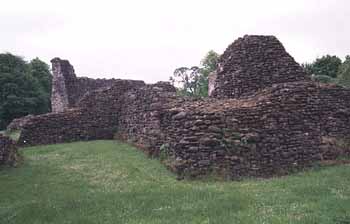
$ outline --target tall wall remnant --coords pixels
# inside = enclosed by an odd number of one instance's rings
[[[55,58],[51,60],[52,66],[53,77],[52,82],[52,88],[51,103],[52,111],[55,112],[62,112],[62,111],[70,106],[68,99],[68,89],[66,86],[66,81],[70,80],[74,83],[75,79],[76,79],[73,67],[70,64],[67,60],[60,60],[59,58]]]
[[[77,77],[73,67],[68,60],[62,60],[58,58],[51,59],[53,76],[52,85],[52,93],[51,100],[52,112],[61,112],[69,108],[74,107],[77,102],[88,92],[101,88],[107,88],[111,86],[115,83],[116,79],[94,79],[83,77]]]
[[[307,81],[310,79],[298,63],[288,54],[280,41],[275,36],[265,36],[247,35],[232,43],[225,51],[219,60],[217,71],[211,75],[209,87],[211,86],[210,96],[218,98],[238,98],[251,95],[258,91],[275,84],[299,81]]]
[[[273,36],[246,36],[234,42],[221,57],[219,69],[210,79],[211,98],[205,99],[194,99],[177,96],[174,86],[161,82],[147,86],[143,81],[115,80],[109,88],[96,89],[83,95],[69,90],[75,79],[66,78],[71,82],[64,82],[67,91],[68,107],[74,107],[61,112],[37,116],[31,119],[24,125],[19,142],[24,145],[45,144],[94,139],[110,139],[114,136],[133,143],[153,155],[166,155],[168,166],[179,175],[199,176],[214,172],[229,178],[236,179],[247,176],[267,177],[286,174],[293,170],[311,166],[316,161],[327,160],[350,154],[350,150],[339,147],[334,143],[350,137],[350,90],[334,85],[324,85],[311,81],[303,70],[285,50],[280,42]]]

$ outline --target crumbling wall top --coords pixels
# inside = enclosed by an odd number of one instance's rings
[[[52,84],[52,88],[51,103],[53,112],[61,112],[69,108],[75,107],[77,102],[88,92],[101,88],[110,87],[118,80],[114,79],[93,79],[85,77],[77,77],[73,67],[68,60],[63,60],[57,57],[51,60],[52,66],[53,77]]]
[[[274,84],[301,81],[305,81],[310,79],[301,66],[296,62],[292,56],[288,54],[280,41],[274,36],[247,35],[242,38],[239,38],[230,45],[219,59],[217,71],[211,75],[210,82],[211,89],[210,96],[220,98],[239,98],[243,96],[247,96],[253,94],[257,91],[271,86]]]

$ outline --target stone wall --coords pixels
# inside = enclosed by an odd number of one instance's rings
[[[84,97],[77,103],[77,108],[67,109],[62,112],[52,113],[36,116],[29,121],[22,129],[21,135],[18,143],[23,146],[29,146],[41,144],[48,144],[68,142],[83,140],[108,139],[112,139],[117,129],[119,113],[120,109],[123,105],[120,96],[124,94],[126,91],[141,87],[146,84],[142,81],[119,80],[111,87],[101,89],[86,93]]]
[[[311,166],[315,161],[334,159],[343,155],[349,155],[350,151],[344,151],[322,147],[324,138],[332,136],[338,139],[349,137],[349,130],[340,128],[350,125],[348,113],[350,112],[347,99],[350,95],[350,91],[337,87],[321,87],[314,83],[306,82],[294,82],[296,83],[279,84],[267,89],[248,99],[240,100],[209,100],[193,102],[188,102],[170,110],[162,120],[162,132],[168,134],[166,143],[169,144],[169,154],[173,157],[171,166],[178,174],[196,176],[214,172],[233,179],[249,176],[267,177],[286,174],[291,171]],[[324,98],[326,94],[329,98]],[[336,101],[340,104],[332,103]]]
[[[310,79],[304,71],[286,51],[281,42],[275,36],[261,36],[247,35],[232,43],[219,58],[218,66],[218,70],[210,76],[215,76],[209,79],[210,83],[209,86],[214,86],[214,90],[209,94],[213,97],[220,98],[239,98],[243,96],[249,96],[257,91],[273,85],[274,84],[299,81],[305,81]]]
[[[212,97],[207,99],[197,99],[178,97],[174,87],[164,82],[148,85],[141,81],[116,80],[111,87],[89,91],[74,104],[75,108],[58,113],[54,113],[38,116],[32,119],[24,126],[19,142],[24,145],[48,144],[80,140],[103,139],[110,139],[114,136],[134,144],[149,154],[162,157],[169,168],[181,176],[199,176],[214,172],[227,178],[236,179],[247,176],[262,177],[281,175],[310,166],[317,161],[332,159],[350,154],[349,149],[337,147],[336,142],[348,139],[350,135],[350,90],[334,85],[323,85],[310,81],[302,69],[285,50],[276,38],[268,36],[246,36],[232,44],[220,59],[220,68],[216,75]]]
[[[291,171],[310,166],[316,161],[336,158],[345,152],[321,148],[325,136],[340,139],[349,137],[349,103],[350,91],[337,86],[320,85],[310,82],[297,82],[274,85],[259,92],[250,98],[242,99],[211,99],[199,100],[177,97],[172,86],[161,84],[147,85],[140,83],[135,88],[127,87],[128,81],[118,86],[93,92],[83,98],[79,103],[79,107],[60,113],[53,113],[35,117],[22,131],[20,142],[25,145],[47,144],[80,140],[111,139],[114,135],[138,146],[151,155],[167,154],[169,168],[181,176],[199,176],[215,172],[228,178],[237,179],[246,176],[266,177],[285,174]]]
[[[112,120],[107,122],[104,119],[95,117],[93,113],[80,108],[76,109],[68,109],[63,112],[40,115],[32,119],[23,128],[19,140],[19,144],[22,146],[29,146],[43,144],[51,144],[85,140],[106,139],[112,138],[113,134],[112,128],[114,124]]]
[[[0,134],[0,168],[5,165],[10,166],[14,166],[17,164],[18,160],[18,154],[17,147],[14,141],[7,137]]]
[[[33,115],[27,115],[27,116],[15,119],[7,126],[7,131],[12,131],[21,130],[24,125],[32,118],[35,116]]]
[[[52,88],[51,103],[52,111],[55,112],[61,112],[66,109],[70,107],[73,103],[69,102],[68,95],[68,87],[71,85],[75,85],[76,78],[73,67],[70,64],[67,60],[62,60],[58,58],[51,59],[53,76],[52,83]],[[67,87],[66,85],[67,82]]]
[[[118,129],[115,135],[120,139],[125,140],[134,144],[146,150],[151,155],[158,155],[160,146],[165,143],[167,134],[161,128],[161,117],[164,116],[164,111],[172,106],[170,102],[176,101],[176,89],[168,83],[160,82],[155,84],[146,86],[142,88],[129,91],[123,95],[123,105],[120,111],[119,116]]]
[[[320,104],[318,110],[320,114],[321,131],[324,136],[337,137],[341,137],[345,138],[350,136],[350,114],[349,110],[350,106],[350,90],[334,85],[330,85],[320,84],[319,92]]]
[[[76,77],[76,75],[73,67],[68,60],[62,60],[58,58],[51,59],[53,76],[52,85],[52,94],[51,98],[52,108],[52,112],[61,112],[66,109],[74,107],[77,102],[88,92],[101,88],[107,88],[113,85],[113,84],[119,80],[113,79],[94,79],[83,77]]]

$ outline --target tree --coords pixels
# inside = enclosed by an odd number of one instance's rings
[[[39,59],[40,58],[36,58],[32,60],[29,65],[29,69],[32,76],[38,80],[43,91],[44,91],[47,93],[51,93],[51,89],[52,75],[51,76],[49,65],[44,62]]]
[[[345,60],[340,67],[338,73],[338,78],[337,82],[338,84],[349,88],[350,86],[350,55],[348,55]]]
[[[301,66],[305,71],[308,75],[312,76],[313,74],[313,70],[312,72],[313,67],[313,63],[302,63]]]
[[[179,95],[192,96],[196,96],[200,94],[198,93],[199,87],[199,80],[200,76],[199,72],[199,68],[195,66],[194,66],[190,68],[185,67],[181,67],[174,70],[173,77],[170,77],[170,80],[175,86],[177,82],[180,86],[178,89]]]
[[[208,96],[208,79],[209,75],[217,69],[217,66],[219,58],[220,55],[215,52],[216,51],[210,50],[201,62],[201,66],[200,72],[202,75],[200,78],[199,83],[200,81],[200,95],[203,96]]]
[[[189,68],[187,67],[180,67],[175,70],[172,77],[170,77],[170,81],[176,86],[177,86],[178,92],[181,95],[187,96],[204,97],[208,96],[208,77],[210,73],[216,70],[219,56],[217,53],[211,50],[207,54],[203,59],[200,64],[200,66],[193,66]]]
[[[313,63],[309,64],[304,64],[303,66],[307,72],[311,75],[314,75],[315,77],[320,76],[328,76],[332,78],[336,78],[338,73],[339,67],[341,66],[342,62],[340,58],[336,56],[333,56],[327,55],[320,58],[317,58]]]
[[[38,58],[34,58],[29,64],[29,71],[32,77],[36,79],[39,85],[39,87],[38,91],[39,94],[38,99],[39,97],[41,103],[39,108],[37,108],[37,113],[41,114],[42,113],[46,113],[50,111],[51,107],[51,103],[50,96],[51,98],[51,94],[52,74],[51,76],[49,65],[42,61]]]
[[[40,114],[50,111],[50,94],[47,90],[52,88],[47,81],[51,79],[51,75],[48,68],[48,65],[38,59],[33,59],[34,63],[26,63],[23,58],[7,53],[5,54],[0,54],[0,129],[4,128],[15,118],[21,117],[30,114]]]
[[[28,71],[28,67],[26,63],[21,57],[15,56],[10,53],[3,53],[5,54],[0,54],[0,74],[4,74],[5,73],[10,74],[14,74],[25,73]]]

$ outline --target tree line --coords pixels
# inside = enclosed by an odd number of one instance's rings
[[[37,58],[34,59],[29,62],[25,61],[22,57],[17,56],[10,53],[0,54],[0,130],[5,129],[8,124],[15,118],[23,117],[29,114],[33,114],[35,115],[49,112],[51,107],[50,97],[51,93],[51,86],[52,74],[51,76],[49,65]]]
[[[346,56],[344,62],[337,56],[326,55],[316,59],[313,63],[305,63],[301,65],[305,70],[312,78],[313,80],[318,81],[322,83],[332,83],[340,85],[345,87],[350,88],[350,55]]]
[[[208,96],[208,76],[217,69],[217,63],[220,56],[219,54],[212,50],[211,49],[201,61],[199,66],[183,67],[176,68],[173,74],[170,78],[170,80],[177,88],[178,95],[198,97],[204,97]],[[302,66],[308,75],[315,81],[322,83],[331,83],[343,86],[343,87],[350,88],[350,55],[346,56],[344,62],[337,56],[325,55],[317,58],[311,63],[303,63]]]

